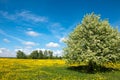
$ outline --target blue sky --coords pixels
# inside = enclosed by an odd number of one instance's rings
[[[41,50],[48,49],[52,50],[54,51],[54,55],[62,55],[62,49],[64,48],[65,44],[62,42],[67,36],[75,27],[78,23],[81,23],[81,21],[84,15],[88,13],[94,12],[96,14],[100,14],[102,19],[108,19],[111,25],[115,27],[117,26],[119,30],[120,24],[120,1],[118,0],[71,0],[0,0],[0,56],[5,57],[11,56],[15,56],[17,54],[15,53],[17,50],[21,50],[28,54],[33,50],[38,49],[43,49]]]

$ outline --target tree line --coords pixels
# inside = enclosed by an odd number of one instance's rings
[[[57,56],[53,56],[53,51],[49,50],[41,51],[43,50],[36,50],[32,51],[29,55],[26,55],[23,51],[19,50],[18,49],[16,57],[19,59],[57,59],[62,57]]]

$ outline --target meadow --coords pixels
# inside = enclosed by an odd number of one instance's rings
[[[38,59],[12,59],[4,58],[0,58],[0,80],[120,80],[120,72],[118,69],[117,71],[115,70],[108,71],[95,73],[96,74],[91,74],[84,72],[84,68],[82,72],[82,69],[80,69],[76,70],[77,67],[74,68],[76,69],[73,69],[67,66],[70,66],[64,63],[66,62],[63,60],[53,59],[49,60],[51,59],[40,59],[42,60]],[[112,63],[104,65],[107,66],[109,68],[120,69],[120,64],[113,64]]]

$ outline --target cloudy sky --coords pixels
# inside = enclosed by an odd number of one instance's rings
[[[118,0],[0,0],[0,56],[3,57],[9,57],[16,56],[16,53],[14,53],[18,50],[21,50],[28,54],[33,50],[38,49],[43,49],[41,50],[48,49],[53,50],[55,55],[62,55],[62,49],[63,49],[65,45],[63,42],[63,41],[67,36],[75,27],[79,22],[80,24],[83,17],[86,13],[90,13],[93,12],[96,14],[100,14],[102,19],[108,19],[111,25],[115,27],[117,26],[119,30],[120,24],[120,1]]]

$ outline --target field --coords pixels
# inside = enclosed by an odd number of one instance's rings
[[[116,70],[111,71],[101,72],[93,74],[90,74],[85,72],[81,70],[76,70],[68,68],[68,65],[65,64],[65,61],[61,60],[48,60],[50,59],[46,60],[45,59],[41,60],[25,59],[13,59],[1,58],[0,61],[0,80],[120,80],[120,71],[114,71]],[[111,67],[113,67],[117,69],[120,69],[120,64],[107,64],[106,66],[110,68]]]

